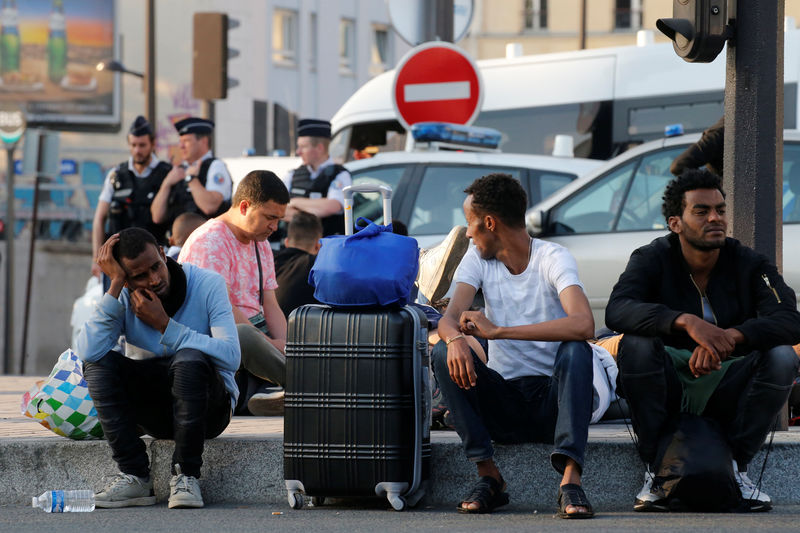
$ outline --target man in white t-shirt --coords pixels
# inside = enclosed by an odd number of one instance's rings
[[[271,247],[267,241],[283,217],[289,198],[288,192],[278,177],[269,170],[250,171],[238,186],[230,209],[218,217],[210,220],[192,232],[181,249],[178,260],[217,272],[225,279],[239,336],[243,369],[258,378],[269,381],[279,387],[259,391],[250,379],[241,381],[247,374],[241,372],[238,377],[242,394],[237,413],[243,412],[245,404],[252,415],[282,415],[285,378],[285,347],[287,335],[286,320],[275,295],[277,284]]]
[[[466,253],[455,274],[456,289],[438,329],[441,340],[433,350],[433,363],[439,384],[469,460],[475,461],[480,479],[458,508],[461,513],[486,513],[509,502],[506,485],[493,458],[492,440],[502,443],[538,442],[555,443],[550,462],[562,477],[558,493],[559,515],[563,518],[591,518],[594,512],[580,484],[592,407],[592,351],[586,340],[593,336],[594,323],[590,307],[577,274],[576,262],[566,249],[557,244],[530,238],[525,229],[526,194],[519,182],[507,174],[491,174],[475,180],[467,189],[463,207],[467,223],[467,235],[475,245]],[[468,334],[483,337],[489,340],[488,364],[484,364],[466,342]],[[483,291],[486,312],[468,310],[478,289]]]

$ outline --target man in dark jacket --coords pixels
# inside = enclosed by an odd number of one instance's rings
[[[288,226],[284,249],[274,255],[276,276],[278,287],[275,294],[279,305],[287,319],[292,310],[304,304],[319,303],[314,297],[314,289],[308,282],[309,274],[314,264],[317,253],[321,246],[320,240],[323,233],[322,224],[319,218],[313,214],[302,211],[298,211],[292,218]]]
[[[795,294],[768,259],[726,236],[725,200],[720,178],[704,170],[688,169],[666,187],[662,211],[672,233],[634,251],[610,297],[606,312],[606,326],[623,333],[618,361],[620,372],[619,391],[631,404],[633,424],[639,439],[639,453],[650,469],[646,474],[644,487],[637,496],[634,510],[666,510],[664,503],[650,488],[659,439],[682,409],[717,420],[725,432],[736,464],[734,470],[743,496],[751,510],[770,510],[772,500],[746,477],[747,465],[758,451],[788,397],[799,360],[790,346],[800,341],[800,315],[796,308]]]

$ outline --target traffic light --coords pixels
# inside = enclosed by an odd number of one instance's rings
[[[687,62],[712,62],[721,51],[729,35],[729,31],[727,15],[727,0],[673,0],[673,18],[658,19],[656,25],[659,30],[672,40],[675,52]]]
[[[237,86],[238,82],[228,78],[228,59],[239,55],[238,51],[228,47],[228,30],[239,26],[237,21],[228,18],[226,13],[194,13],[193,24],[193,97],[197,99],[209,100],[227,98],[227,89]]]

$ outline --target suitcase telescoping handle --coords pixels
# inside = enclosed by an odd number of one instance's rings
[[[343,189],[344,203],[344,215],[345,235],[352,235],[354,231],[353,208],[353,197],[356,192],[380,192],[382,196],[383,204],[384,219],[383,224],[388,225],[392,223],[391,208],[391,201],[392,191],[389,186],[364,183],[362,184],[348,186]]]

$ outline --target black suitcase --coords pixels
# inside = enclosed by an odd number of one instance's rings
[[[296,509],[303,506],[303,495],[312,496],[312,504],[321,505],[326,497],[372,497],[385,495],[395,510],[415,505],[423,495],[430,468],[430,389],[428,376],[427,321],[423,313],[415,307],[344,310],[321,305],[305,305],[293,311],[288,320],[287,365],[284,424],[284,476],[290,505]]]

